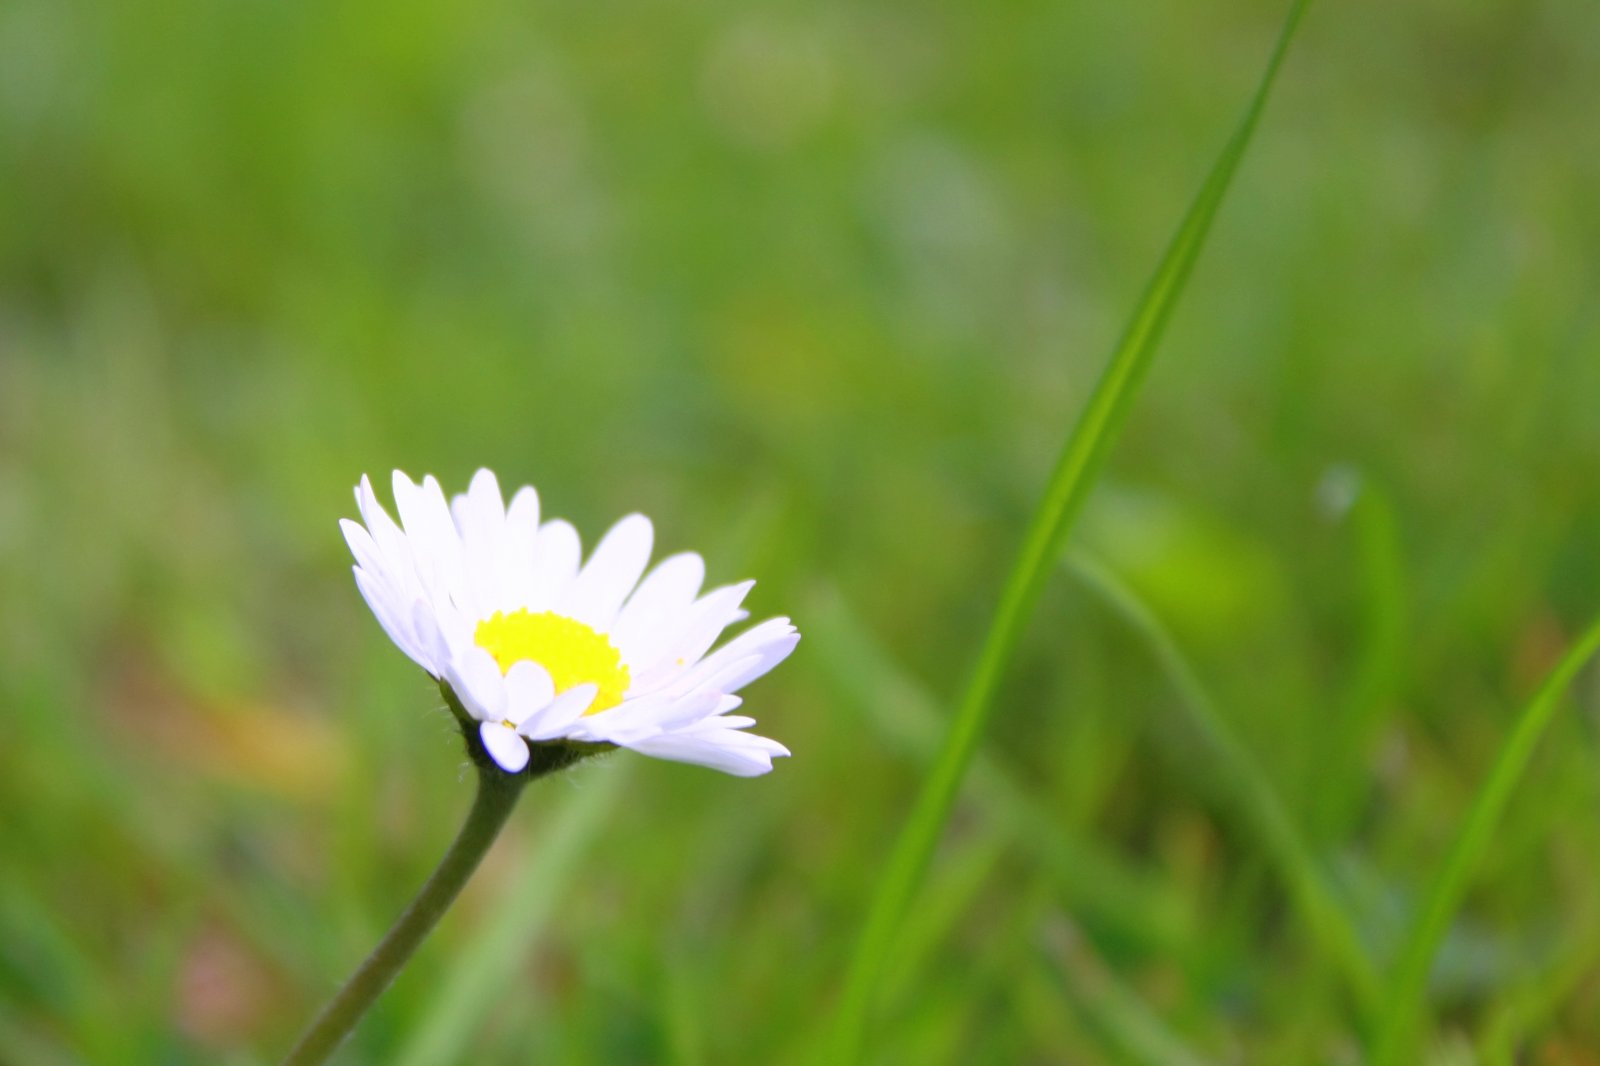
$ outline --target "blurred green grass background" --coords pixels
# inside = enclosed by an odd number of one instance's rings
[[[406,902],[453,832],[471,790],[437,697],[365,612],[336,525],[360,472],[434,472],[454,491],[486,464],[595,536],[625,510],[651,514],[662,550],[702,550],[716,581],[756,576],[755,614],[792,613],[807,637],[793,661],[749,692],[752,712],[797,755],[755,783],[622,755],[536,788],[468,893],[346,1050],[346,1062],[796,1062],[826,1020],[866,902],[972,656],[1032,503],[1139,287],[1248,93],[1283,13],[1278,3],[588,5],[7,2],[0,10],[0,746],[0,1062],[269,1063]],[[1521,701],[1600,604],[1600,220],[1599,9],[1581,2],[1387,5],[1364,0],[1314,9],[1076,544],[1161,618],[1328,868],[1373,958],[1388,965]],[[1235,807],[1149,646],[1092,584],[1064,568],[1035,620],[974,778],[909,922],[872,1039],[880,1062],[1359,1062],[1357,1011]],[[1600,764],[1591,676],[1539,752],[1434,970],[1434,1061],[1578,1061],[1600,1042]]]

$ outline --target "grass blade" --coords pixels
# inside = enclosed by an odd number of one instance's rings
[[[1215,779],[1232,794],[1228,797],[1250,827],[1286,885],[1290,897],[1318,945],[1333,959],[1367,1016],[1376,1015],[1380,993],[1379,975],[1346,911],[1262,767],[1232,732],[1208,691],[1173,638],[1136,594],[1104,567],[1077,553],[1070,560],[1074,570],[1146,640],[1221,770]]]
[[[995,876],[1009,844],[1004,835],[986,834],[964,843],[954,854],[941,856],[941,862],[930,876],[929,884],[909,913],[902,929],[899,959],[901,965],[886,979],[883,994],[886,1003],[894,1004],[904,995],[912,992],[916,973],[953,938],[962,920],[973,912],[982,893]]]
[[[1255,129],[1287,49],[1307,5],[1307,0],[1294,1],[1254,94],[1174,236],[1135,309],[1125,333],[1068,440],[1034,516],[979,655],[977,665],[932,771],[927,777],[889,859],[848,970],[826,1052],[831,1064],[848,1064],[859,1060],[868,1018],[903,914],[921,881],[981,735],[1001,677],[1011,661],[1025,625],[1154,358],[1158,342],[1184,288],[1224,196]]]
[[[1038,948],[1039,960],[1053,978],[1065,985],[1068,999],[1076,1006],[1086,1022],[1116,1049],[1118,1059],[1153,1066],[1203,1066],[1205,1060],[1171,1032],[1158,1013],[1133,989],[1122,983],[1096,954],[1085,938],[1064,919],[1056,918],[1041,924]]]
[[[1036,800],[998,759],[980,752],[970,769],[966,787],[972,801],[988,822],[991,832],[1010,841],[1049,874],[1065,906],[1092,927],[1111,930],[1146,950],[1171,957],[1192,940],[1195,921],[1189,901],[1149,870],[1123,858],[1065,822],[1058,813]],[[816,656],[840,698],[857,705],[883,741],[920,763],[931,763],[938,753],[940,724],[935,698],[896,662],[835,589],[808,605]]]
[[[1522,777],[1535,748],[1574,678],[1600,647],[1600,620],[1590,627],[1550,673],[1520,713],[1495,762],[1480,787],[1453,846],[1404,945],[1386,1000],[1387,1004],[1371,1061],[1377,1066],[1411,1062],[1424,1006],[1426,986],[1434,957],[1462,902],[1468,883],[1484,854],[1513,790]]]
[[[1410,624],[1406,594],[1407,571],[1397,516],[1387,493],[1371,476],[1350,472],[1356,494],[1346,516],[1356,543],[1362,610],[1360,645],[1347,684],[1325,721],[1327,729],[1320,742],[1331,765],[1351,767],[1368,758],[1382,722],[1383,713],[1392,702],[1406,669],[1407,638]],[[1322,840],[1336,839],[1348,832],[1359,815],[1365,793],[1367,774],[1329,774],[1309,815],[1313,834]]]
[[[1572,938],[1550,966],[1505,1000],[1489,1017],[1478,1042],[1479,1057],[1483,1066],[1512,1066],[1535,1056],[1534,1049],[1519,1046],[1531,1042],[1532,1035],[1551,1027],[1551,1022],[1561,1007],[1573,1001],[1581,985],[1592,977],[1600,957],[1600,928],[1591,917],[1583,921],[1580,929],[1563,931]]]

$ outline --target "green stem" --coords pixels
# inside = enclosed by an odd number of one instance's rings
[[[475,723],[466,717],[447,690],[446,695],[457,715],[478,775],[478,792],[461,830],[435,870],[394,926],[312,1023],[284,1061],[282,1066],[317,1066],[327,1060],[402,969],[459,894],[500,833],[528,781],[563,768],[594,752],[595,745],[535,744],[529,766],[522,773],[510,774],[499,768],[482,749]]]

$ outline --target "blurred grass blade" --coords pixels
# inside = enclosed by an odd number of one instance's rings
[[[911,909],[903,926],[899,944],[901,965],[887,977],[883,991],[885,1003],[893,1004],[903,995],[913,991],[916,972],[951,939],[963,919],[971,914],[982,893],[994,877],[1009,844],[1005,835],[981,834],[974,840],[964,842],[954,854],[943,856],[929,879],[928,887]]]
[[[1146,640],[1218,766],[1214,778],[1249,826],[1287,887],[1291,898],[1317,944],[1338,966],[1355,997],[1369,1017],[1376,1016],[1380,993],[1379,976],[1353,924],[1264,770],[1228,726],[1202,681],[1170,634],[1137,595],[1106,568],[1077,552],[1069,560],[1073,570]]]
[[[1520,712],[1516,724],[1479,789],[1456,840],[1405,943],[1391,985],[1372,1060],[1378,1066],[1414,1061],[1413,1051],[1424,1006],[1426,987],[1434,957],[1461,903],[1469,881],[1483,857],[1511,795],[1569,685],[1600,646],[1600,621],[1596,621],[1555,667]]]
[[[1363,629],[1364,639],[1349,687],[1342,700],[1341,715],[1359,740],[1367,740],[1374,733],[1384,700],[1391,695],[1403,666],[1408,620],[1407,616],[1405,562],[1398,521],[1388,494],[1369,476],[1364,475],[1350,515],[1357,536],[1364,610]]]
[[[1136,865],[1072,827],[1027,792],[997,759],[979,752],[971,768],[967,788],[992,833],[1016,842],[1032,861],[1051,874],[1053,887],[1072,912],[1101,931],[1106,929],[1147,951],[1171,958],[1182,953],[1193,938],[1194,920],[1190,901],[1151,872]],[[865,719],[888,744],[922,762],[933,762],[940,738],[938,706],[932,695],[896,663],[841,596],[832,590],[808,604],[812,644],[832,686],[842,698],[860,706]]]
[[[617,761],[577,778],[582,790],[568,797],[565,805],[531,847],[517,871],[510,875],[497,912],[489,918],[443,976],[437,992],[392,1062],[397,1066],[417,1066],[468,1061],[485,1017],[498,1006],[505,991],[515,986],[514,978],[531,945],[535,943],[588,848],[621,793],[627,774],[626,763]]]
[[[1321,744],[1330,764],[1343,768],[1356,768],[1366,759],[1405,670],[1409,622],[1406,589],[1406,564],[1395,510],[1385,490],[1366,472],[1348,472],[1356,490],[1347,515],[1357,554],[1361,604],[1360,643],[1349,678],[1331,714],[1324,717]],[[1369,788],[1369,775],[1357,771],[1328,775],[1320,784],[1310,813],[1312,836],[1335,841],[1348,833],[1358,817]]]
[[[1135,990],[1123,984],[1096,954],[1079,931],[1058,916],[1040,926],[1038,950],[1042,964],[1066,986],[1067,998],[1078,1006],[1086,1022],[1116,1048],[1118,1060],[1158,1066],[1203,1066],[1204,1060],[1172,1032],[1159,1015]]]
[[[1600,956],[1600,924],[1591,917],[1579,920],[1575,929],[1570,918],[1564,923],[1563,936],[1570,938],[1552,964],[1511,995],[1500,997],[1502,1001],[1484,1026],[1478,1044],[1480,1061],[1486,1066],[1513,1066],[1533,1053],[1522,1048],[1532,1034],[1548,1028],[1562,1006],[1571,1002],[1583,983],[1591,979]]]
[[[845,1064],[858,1060],[868,1018],[902,915],[921,880],[982,733],[999,681],[1011,660],[1031,611],[1148,371],[1160,339],[1257,124],[1289,44],[1308,2],[1297,0],[1292,5],[1255,93],[1185,216],[1134,311],[1126,331],[1069,438],[1031,523],[1021,552],[1007,582],[969,684],[932,771],[928,775],[878,885],[846,977],[827,1052],[830,1063]]]

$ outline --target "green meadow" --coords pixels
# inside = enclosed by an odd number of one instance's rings
[[[654,519],[657,553],[702,552],[714,585],[753,576],[752,619],[789,614],[805,636],[793,658],[744,692],[746,709],[794,754],[751,781],[620,751],[534,783],[464,895],[333,1062],[347,1066],[485,1064],[1589,1064],[1600,1058],[1600,672],[1589,665],[1600,609],[1600,8],[1583,0],[1311,4],[1289,41],[1283,1],[700,4],[5,0],[0,29],[0,1064],[273,1064],[404,907],[451,839],[473,796],[463,745],[433,683],[388,640],[357,592],[339,528],[360,475],[435,474],[454,493],[483,465],[577,525],[587,549],[623,513]]]

